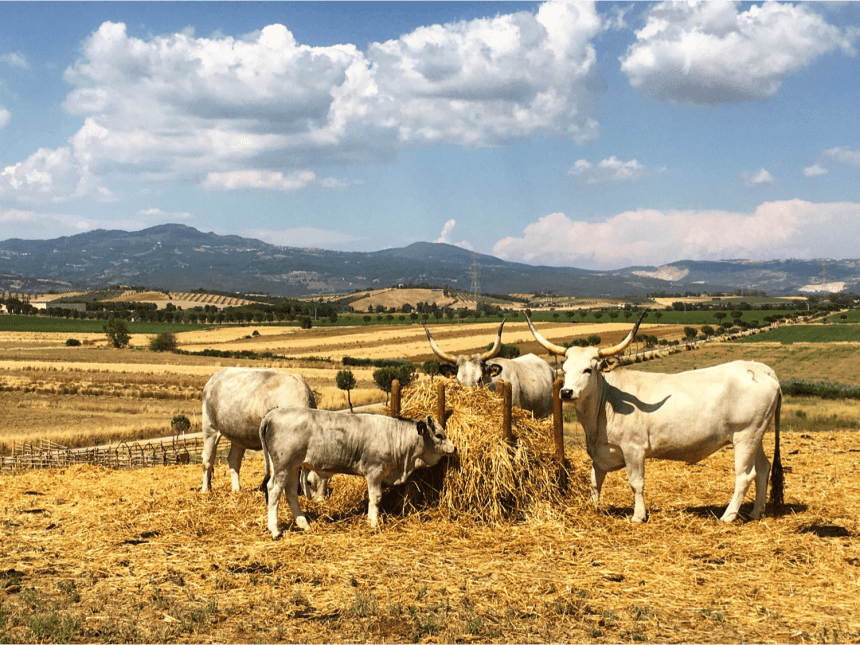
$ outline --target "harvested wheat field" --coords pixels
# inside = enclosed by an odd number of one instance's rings
[[[297,531],[283,503],[280,518],[286,535],[274,542],[266,530],[266,507],[255,486],[263,476],[259,454],[244,460],[242,493],[231,493],[226,464],[217,465],[212,494],[200,494],[200,466],[171,466],[119,472],[86,465],[3,477],[0,636],[5,641],[48,642],[840,642],[860,640],[857,599],[860,576],[858,447],[855,433],[782,434],[787,508],[778,516],[726,525],[717,520],[734,487],[732,450],[724,450],[696,466],[649,461],[646,475],[649,522],[632,525],[632,496],[622,472],[609,474],[598,511],[585,499],[589,461],[582,448],[569,448],[565,491],[553,485],[561,470],[553,459],[545,424],[515,415],[516,446],[509,449],[496,440],[498,396],[483,391],[460,392],[455,388],[449,395],[448,433],[459,449],[458,462],[440,465],[384,496],[381,530],[367,528],[364,480],[335,475],[333,497],[319,504],[302,500],[313,526],[308,533]],[[421,387],[405,391],[404,412],[413,417],[436,406]],[[773,434],[766,436],[765,452],[773,454]]]

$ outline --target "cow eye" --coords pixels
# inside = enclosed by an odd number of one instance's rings
[[[439,433],[438,432],[435,436],[436,439],[440,441],[444,441],[445,440],[445,436],[443,434]]]

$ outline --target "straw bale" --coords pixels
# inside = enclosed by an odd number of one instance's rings
[[[379,506],[384,513],[399,516],[415,513],[438,515],[452,520],[494,523],[526,520],[533,514],[550,512],[571,497],[581,498],[588,487],[584,472],[571,470],[569,460],[562,464],[556,460],[551,417],[536,420],[531,413],[514,407],[512,415],[513,445],[502,440],[503,399],[501,395],[482,388],[467,388],[453,380],[446,383],[446,410],[451,413],[446,422],[446,433],[457,449],[456,456],[443,459],[436,467],[417,470],[405,484],[385,489]],[[324,506],[338,510],[328,517],[338,517],[343,513],[353,514],[366,507],[366,485],[361,478],[338,477],[332,499]],[[424,381],[403,389],[400,416],[415,419],[436,414],[437,398],[435,388],[431,383]]]

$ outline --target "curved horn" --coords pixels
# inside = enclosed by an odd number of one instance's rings
[[[642,321],[648,312],[647,308],[642,313],[630,332],[621,343],[613,347],[598,350],[598,357],[603,358],[619,354],[625,350],[633,340]]]
[[[445,353],[440,350],[434,341],[428,328],[425,325],[424,327],[428,340],[433,351],[437,356],[444,361],[452,363],[457,363],[457,357]]]
[[[527,315],[524,314],[530,329],[538,343],[541,345],[551,353],[557,355],[566,355],[567,348],[551,343],[542,337],[537,331]]]
[[[495,357],[498,355],[501,349],[501,344],[502,330],[506,320],[506,316],[502,321],[497,332],[496,340],[492,348],[488,351],[482,355],[481,360],[485,361]]]

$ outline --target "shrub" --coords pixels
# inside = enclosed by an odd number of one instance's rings
[[[168,332],[161,332],[150,343],[150,350],[157,352],[172,352],[176,350],[178,346],[178,342],[175,334]]]
[[[373,372],[373,377],[374,381],[381,390],[390,395],[392,382],[395,379],[399,381],[402,387],[409,385],[415,379],[415,367],[411,364],[404,364],[398,367],[381,367]]]
[[[65,341],[66,346],[74,347],[79,346],[81,345],[81,341],[77,339],[73,338],[70,338]]]
[[[310,317],[305,316],[300,318],[300,325],[302,329],[311,329],[312,327],[312,321]]]
[[[181,434],[187,432],[190,428],[191,424],[189,420],[185,415],[180,414],[174,416],[171,422],[171,431],[175,434]]]
[[[498,356],[504,358],[512,359],[520,356],[520,349],[516,344],[510,344],[502,343],[500,349]],[[494,342],[487,345],[486,349],[489,350],[494,346]]]
[[[114,348],[121,348],[127,346],[130,340],[130,336],[128,332],[128,325],[127,321],[121,318],[110,318],[107,323],[103,326],[103,330],[110,340]]]

